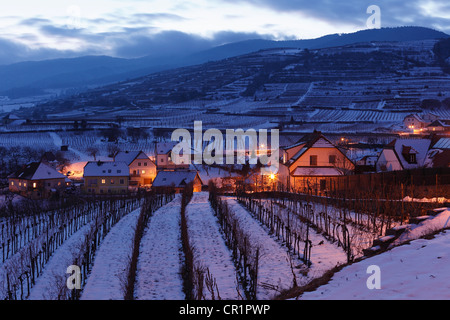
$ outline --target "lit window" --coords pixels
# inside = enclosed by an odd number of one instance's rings
[[[11,185],[14,186],[14,181],[11,181]]]
[[[106,182],[106,180],[104,179],[102,179],[102,184],[105,184]]]
[[[37,183],[33,183],[33,188],[36,188],[37,187]]]
[[[142,170],[142,174],[145,174],[145,170]]]

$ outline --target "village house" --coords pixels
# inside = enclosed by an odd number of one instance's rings
[[[83,175],[84,181],[83,192],[91,194],[122,194],[128,192],[129,182],[129,167],[125,162],[111,161],[107,162],[95,161],[90,161],[85,166]]]
[[[119,152],[114,159],[117,162],[125,162],[129,169],[129,173],[130,177],[129,181],[129,185],[135,187],[151,186],[152,183],[156,176],[157,171],[155,163],[142,151],[127,151],[123,152]]]
[[[431,124],[434,121],[439,119],[439,117],[435,115],[430,113],[428,113],[421,115],[415,114],[411,114],[405,117],[403,123],[404,128],[409,131],[415,133],[421,133],[427,130],[427,126]]]
[[[433,145],[428,152],[426,158],[424,162],[424,166],[428,168],[450,168],[450,138],[440,138],[437,142],[433,144]]]
[[[440,119],[434,121],[426,127],[429,132],[434,132],[442,134],[450,134],[450,120],[448,119]]]
[[[315,131],[314,133],[306,135],[296,143],[290,146],[282,148],[281,155],[282,163],[276,178],[279,183],[287,185],[290,190],[317,194],[322,193],[328,190],[332,187],[332,178],[353,173],[355,166],[342,150],[341,150],[320,133]]]
[[[27,165],[22,168],[8,177],[9,186],[9,190],[31,199],[42,199],[51,197],[53,195],[61,194],[71,183],[68,178],[45,163],[39,162],[35,162]]]
[[[384,147],[377,160],[376,169],[378,172],[387,171],[394,171],[419,168],[424,167],[424,162],[431,144],[431,139],[411,139],[395,139]]]
[[[155,157],[157,169],[158,171],[165,170],[174,170],[181,169],[185,170],[189,168],[189,164],[176,164],[172,161],[171,154],[173,147],[178,144],[178,142],[174,142],[160,142],[155,144]]]
[[[194,193],[202,191],[203,183],[197,171],[180,171],[159,171],[154,181],[151,189],[157,192],[166,191],[170,191],[178,193],[181,193],[188,185],[192,183]]]

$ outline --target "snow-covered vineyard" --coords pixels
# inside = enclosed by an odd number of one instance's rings
[[[1,221],[2,258],[0,262],[0,298],[15,300],[46,300],[69,299],[94,300],[183,300],[188,298],[210,300],[266,300],[279,298],[300,299],[417,299],[450,298],[450,276],[448,229],[450,225],[450,210],[446,208],[435,209],[435,215],[423,217],[408,225],[390,224],[389,229],[384,221],[369,221],[365,217],[349,211],[343,218],[337,208],[316,203],[288,202],[268,198],[258,200],[218,195],[213,191],[184,195],[152,195],[147,198],[107,201],[56,210],[15,221]],[[368,266],[378,265],[382,273],[382,290],[370,290],[366,283]],[[336,272],[333,277],[317,288],[304,290],[311,282],[330,275],[330,270]],[[373,243],[390,250],[369,257],[364,255]],[[435,284],[433,294],[423,289],[431,280]],[[185,234],[183,230],[182,216],[185,220]],[[143,220],[145,224],[141,230],[138,226]],[[132,297],[126,295],[131,289]]]

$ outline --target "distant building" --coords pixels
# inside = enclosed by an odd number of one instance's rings
[[[178,142],[174,142],[162,142],[156,143],[155,148],[156,165],[158,171],[163,170],[171,170],[184,169],[184,170],[189,168],[189,164],[175,164],[172,160],[171,156],[171,152],[174,146],[178,144]]]
[[[122,194],[128,192],[129,180],[129,166],[124,162],[111,162],[92,161],[94,162],[89,162],[85,165],[83,174],[84,182],[83,190],[85,193],[102,194]]]
[[[424,161],[431,144],[431,139],[395,139],[383,148],[377,160],[376,167],[377,171],[394,171],[419,168],[424,166]]]
[[[21,124],[25,121],[20,121],[20,118],[16,115],[11,113],[9,114],[8,114],[2,118],[2,124],[4,125],[17,124]]]
[[[450,134],[450,120],[448,119],[440,119],[434,121],[430,124],[427,126],[427,130],[430,132],[447,133]]]
[[[150,186],[155,178],[157,173],[155,164],[144,152],[140,151],[127,151],[123,152],[119,152],[115,157],[115,161],[120,162],[125,162],[129,168],[129,172],[130,178],[129,185],[138,187],[143,186]]]
[[[376,164],[378,157],[377,155],[367,155],[356,161],[355,165],[356,163],[355,173],[373,172],[376,171]]]
[[[151,189],[157,192],[165,190],[174,191],[172,192],[180,193],[190,184],[192,183],[194,192],[200,192],[202,189],[203,183],[197,171],[178,171],[159,171],[154,181]]]
[[[65,190],[70,183],[70,181],[65,176],[48,165],[41,162],[36,162],[29,164],[8,177],[9,187],[10,191],[32,199],[39,199],[48,198]]]
[[[426,113],[421,115],[415,114],[411,114],[405,117],[403,123],[403,125],[406,130],[416,134],[424,132],[428,130],[427,127],[433,122],[439,119],[439,116],[435,115],[431,113]]]

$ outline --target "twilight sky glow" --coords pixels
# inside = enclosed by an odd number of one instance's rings
[[[306,39],[319,37],[328,34],[353,32],[367,28],[366,21],[370,15],[366,11],[369,6],[375,4],[381,8],[381,27],[412,25],[428,27],[450,33],[450,3],[446,0],[384,0],[380,1],[356,0],[343,1],[321,0],[190,0],[184,1],[174,0],[16,0],[12,2],[3,2],[0,6],[0,65],[27,60],[37,60],[88,55],[106,55],[129,58],[151,55],[164,55],[174,51],[194,52],[230,42],[259,38],[280,40],[287,39]]]

